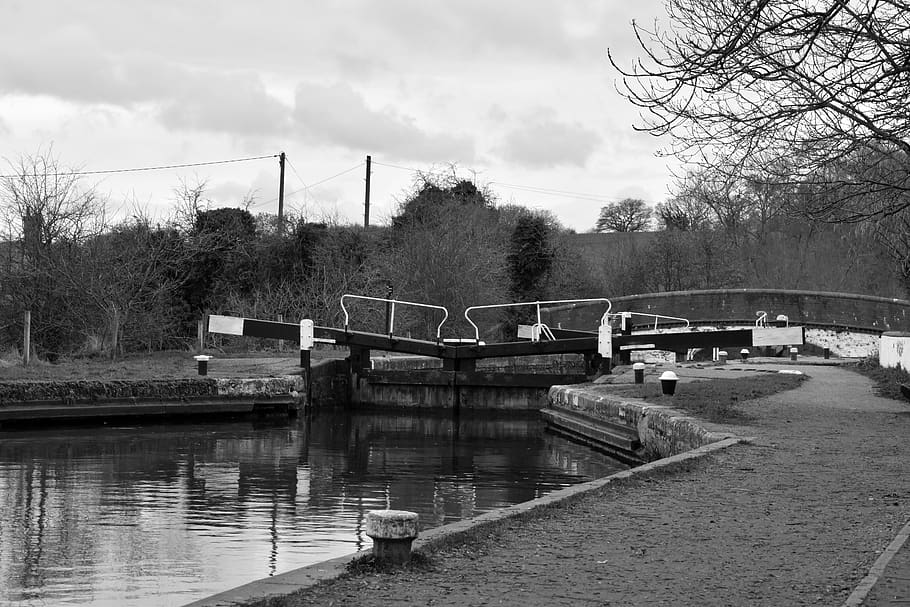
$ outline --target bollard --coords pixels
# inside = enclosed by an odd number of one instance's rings
[[[634,380],[634,384],[642,384],[644,381],[644,374],[645,364],[640,362],[633,364]]]
[[[722,350],[718,352],[718,363],[722,365],[724,365],[727,363],[728,353],[724,350]]]
[[[824,359],[827,360],[830,358],[830,349],[826,347],[823,352]]]
[[[198,375],[204,376],[207,375],[207,362],[214,357],[207,355],[197,355],[193,357],[197,362],[197,369]]]
[[[375,510],[367,512],[365,531],[367,536],[371,537],[373,541],[373,555],[376,560],[388,564],[397,565],[404,564],[410,561],[412,541],[418,536],[418,514],[413,512],[397,510]]]
[[[678,377],[673,371],[666,371],[659,377],[663,394],[671,396],[674,395],[678,379]]]
[[[798,352],[798,348],[794,347],[790,347],[789,352],[791,361],[795,361],[797,360]]]
[[[740,352],[741,358],[744,362],[748,359],[749,353],[749,349],[745,348],[742,348]]]

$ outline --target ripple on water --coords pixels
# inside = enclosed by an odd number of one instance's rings
[[[178,605],[252,580],[370,547],[364,532],[364,514],[371,509],[398,508],[418,511],[425,529],[533,498],[562,487],[621,470],[622,464],[542,432],[538,419],[471,419],[463,414],[457,422],[443,416],[415,416],[414,411],[361,415],[342,410],[317,415],[284,427],[259,428],[248,423],[173,425],[126,428],[94,428],[1,434],[0,439],[0,604],[35,605]]]

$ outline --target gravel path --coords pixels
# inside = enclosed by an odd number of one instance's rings
[[[910,516],[910,475],[904,470],[910,447],[910,405],[874,396],[868,379],[847,370],[831,367],[803,368],[813,378],[798,389],[744,404],[757,420],[753,426],[737,428],[738,433],[757,437],[753,444],[740,445],[677,468],[673,473],[658,472],[609,485],[603,490],[525,520],[513,520],[481,540],[438,550],[426,567],[389,574],[374,574],[345,578],[299,594],[300,605],[693,605],[841,605]],[[867,604],[889,604],[874,592]]]

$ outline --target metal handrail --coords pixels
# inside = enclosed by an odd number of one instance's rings
[[[539,335],[543,335],[549,340],[553,341],[556,339],[549,326],[543,323],[532,325],[532,327],[536,327]]]
[[[658,320],[662,319],[685,322],[686,324],[685,328],[689,329],[690,325],[689,319],[664,315],[653,313],[647,313],[627,311],[625,312],[621,312],[610,314],[610,316],[616,317],[620,317],[623,315],[632,315],[654,317],[654,330],[658,331]]]
[[[757,318],[755,322],[755,327],[762,327],[767,325],[767,319],[768,315],[766,311],[759,310],[756,313]]]
[[[347,309],[344,304],[346,298],[374,301],[390,304],[389,315],[388,333],[391,337],[394,332],[394,317],[396,304],[426,308],[440,310],[444,313],[444,317],[437,327],[436,338],[438,342],[441,337],[441,328],[447,319],[449,314],[445,307],[435,305],[391,299],[349,294],[342,294],[340,304],[345,317],[344,327],[347,332],[349,324],[349,314]]]
[[[604,324],[611,308],[612,304],[608,298],[592,298],[590,299],[556,300],[528,302],[519,302],[503,304],[496,304],[473,306],[468,307],[463,314],[470,325],[475,329],[475,341],[479,341],[479,329],[469,316],[469,312],[476,310],[513,307],[528,306],[532,305],[536,307],[536,314],[537,320],[536,325],[542,325],[540,310],[540,305],[547,305],[577,303],[582,303],[605,302],[607,305],[607,309],[601,319],[601,324]]]

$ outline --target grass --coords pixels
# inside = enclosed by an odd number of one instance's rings
[[[900,391],[900,384],[910,384],[910,373],[901,368],[885,368],[881,366],[877,357],[869,357],[857,363],[854,369],[874,381],[876,394],[883,397],[902,401],[906,400]]]
[[[195,372],[195,363],[190,352],[162,352],[138,356],[133,355],[114,360],[94,357],[88,358],[64,359],[52,364],[35,358],[27,366],[23,366],[20,360],[0,362],[0,380],[28,380],[47,381],[121,379],[139,379],[189,377]]]
[[[798,375],[767,373],[748,377],[729,379],[724,378],[678,384],[675,396],[662,396],[660,385],[656,383],[648,383],[636,385],[613,385],[610,390],[612,394],[641,399],[651,403],[669,406],[710,422],[723,423],[744,422],[750,419],[749,411],[742,408],[744,402],[757,399],[795,388],[805,379],[806,375]]]
[[[0,381],[22,380],[45,381],[89,380],[140,380],[189,378],[197,376],[197,363],[193,359],[194,351],[165,351],[152,353],[132,354],[113,360],[101,357],[93,357],[62,359],[54,363],[33,359],[28,366],[23,366],[19,357],[8,356],[0,358]],[[294,349],[281,352],[244,353],[236,356],[210,351],[216,357],[208,364],[209,374],[214,376],[255,377],[298,372],[299,355]],[[339,357],[339,353],[326,350],[313,350],[313,360],[331,357]]]

